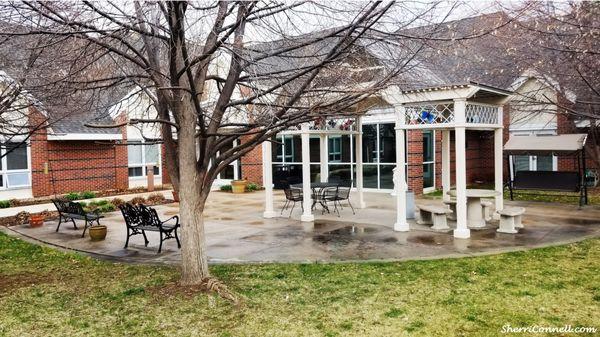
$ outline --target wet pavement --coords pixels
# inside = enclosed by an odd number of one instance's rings
[[[454,239],[452,231],[436,232],[428,227],[411,222],[411,231],[403,233],[392,230],[395,217],[394,198],[386,193],[366,193],[367,208],[358,210],[354,216],[347,206],[341,212],[341,218],[334,214],[321,214],[320,209],[315,212],[316,219],[314,223],[301,223],[299,206],[288,219],[289,211],[285,211],[283,216],[272,219],[262,219],[264,193],[260,192],[238,195],[214,191],[209,199],[205,213],[205,225],[209,259],[213,263],[302,262],[316,262],[425,259],[468,256],[526,249],[578,241],[590,237],[600,237],[600,207],[587,206],[583,209],[578,209],[577,205],[551,204],[535,202],[507,202],[507,204],[525,206],[527,210],[523,220],[524,228],[517,234],[496,233],[497,221],[490,222],[485,228],[471,231],[471,239]],[[108,213],[102,221],[108,228],[108,235],[105,241],[91,242],[88,236],[81,238],[82,229],[74,230],[72,224],[62,224],[59,232],[55,232],[57,222],[46,222],[42,228],[31,228],[27,225],[11,227],[5,231],[11,234],[58,247],[89,253],[97,257],[128,262],[151,263],[178,263],[181,257],[174,240],[165,241],[162,254],[157,254],[158,244],[158,233],[147,233],[151,244],[144,248],[142,236],[132,236],[128,250],[123,248],[127,233],[120,212]],[[178,204],[169,204],[155,207],[162,216],[167,217],[178,214]],[[280,210],[284,200],[283,194],[276,194],[276,209]],[[440,201],[423,200],[417,202],[428,203]]]

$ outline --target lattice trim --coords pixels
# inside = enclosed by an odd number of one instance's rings
[[[489,106],[485,105],[473,104],[467,104],[465,113],[466,123],[483,124],[500,124],[499,117],[499,111],[498,107]]]
[[[412,125],[429,124],[438,124],[453,123],[455,119],[453,107],[453,103],[446,103],[444,104],[428,104],[413,106],[406,106],[406,110],[405,114],[406,118],[406,124]]]

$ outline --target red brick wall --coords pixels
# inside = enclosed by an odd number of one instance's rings
[[[241,164],[242,178],[254,183],[261,185],[263,181],[262,166],[262,145],[258,145],[247,154],[241,158]],[[244,138],[243,136],[241,142],[244,142]]]
[[[31,142],[32,193],[34,197],[65,193],[73,191],[77,192],[84,191],[95,191],[111,189],[126,189],[128,185],[127,150],[125,146],[118,146],[113,143],[104,144],[94,141],[47,141],[47,130],[39,130],[32,135]],[[46,164],[48,169],[48,174],[44,171]],[[32,114],[34,119],[40,117]]]
[[[44,196],[52,194],[50,182],[48,175],[44,173],[45,165],[48,161],[47,136],[47,131],[46,128],[33,132],[30,139],[31,166],[32,186],[32,192],[33,196]],[[31,106],[29,116],[31,125],[38,125],[44,121],[45,117]]]
[[[423,194],[423,133],[419,130],[410,130],[406,132],[407,150],[407,156],[408,168],[407,181],[408,189],[418,195]]]
[[[480,181],[487,183],[493,182],[494,176],[493,131],[466,131],[466,180],[468,185]],[[436,188],[442,189],[442,162],[441,164],[442,153],[441,130],[437,130],[436,135]],[[456,180],[455,161],[455,139],[454,132],[451,130],[450,161],[451,184],[454,185]]]

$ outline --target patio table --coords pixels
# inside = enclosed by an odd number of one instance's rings
[[[485,227],[486,224],[482,214],[483,211],[481,203],[481,198],[492,198],[501,194],[498,191],[485,189],[466,189],[467,205],[467,223],[468,227],[476,228],[480,228]],[[451,196],[456,197],[456,190],[451,190],[446,193]]]
[[[323,189],[330,187],[336,187],[340,184],[336,182],[311,182],[310,186],[313,192],[313,196],[314,196],[312,205],[310,209],[313,209],[317,202],[329,213],[329,209],[326,203],[321,198],[321,193]],[[303,189],[303,183],[297,183],[295,184],[291,184],[290,187],[294,188]]]

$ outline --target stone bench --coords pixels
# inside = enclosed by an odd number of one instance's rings
[[[492,218],[492,214],[491,210],[494,205],[494,203],[490,201],[485,200],[481,200],[482,211],[482,215],[485,221],[490,221]]]
[[[521,207],[506,207],[498,212],[500,215],[500,223],[499,227],[497,231],[501,233],[505,233],[514,234],[519,232],[516,228],[523,228],[522,221],[522,216],[525,212],[525,208]]]
[[[449,209],[453,212],[447,216],[451,220],[456,221],[456,200],[454,199],[450,199],[452,200],[443,200],[444,204],[448,205]]]
[[[425,225],[430,224],[434,225],[431,228],[435,230],[445,230],[449,229],[447,222],[446,215],[452,213],[452,211],[446,207],[441,205],[417,205],[418,210],[419,208],[420,218],[417,223]]]

